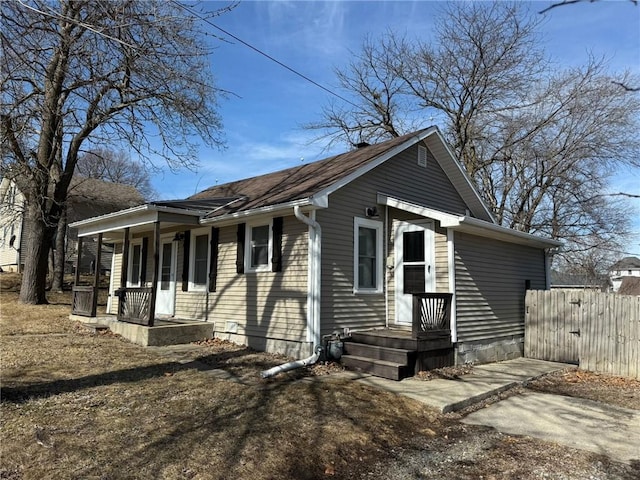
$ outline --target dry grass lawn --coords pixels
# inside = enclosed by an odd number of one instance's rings
[[[26,306],[17,304],[17,292],[0,291],[0,344],[2,355],[2,414],[0,479],[289,479],[486,478],[502,479],[513,478],[634,478],[634,468],[611,463],[607,459],[531,439],[522,439],[503,435],[486,428],[460,425],[455,417],[440,415],[414,401],[385,393],[333,375],[312,378],[285,374],[269,381],[258,378],[260,370],[281,362],[281,358],[222,343],[206,342],[176,356],[162,349],[143,349],[110,334],[94,335],[68,319],[69,301],[62,297],[47,306]],[[220,368],[226,372],[228,379],[219,378]]]

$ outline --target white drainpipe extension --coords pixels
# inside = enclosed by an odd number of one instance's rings
[[[314,346],[313,353],[310,357],[274,367],[261,373],[262,378],[268,378],[278,373],[313,364],[318,361],[322,350],[321,339],[320,317],[321,281],[321,226],[315,219],[315,211],[311,211],[308,217],[303,214],[299,206],[294,206],[294,214],[297,219],[309,226],[309,254],[308,277],[307,322],[307,341],[312,342]]]

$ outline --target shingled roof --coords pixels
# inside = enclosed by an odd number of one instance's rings
[[[273,205],[284,204],[297,200],[306,199],[328,188],[378,157],[403,144],[413,137],[417,137],[428,129],[424,129],[377,144],[366,146],[322,160],[267,174],[211,187],[188,198],[188,200],[212,200],[220,198],[231,199],[228,203],[207,215],[209,218]]]
[[[624,277],[622,281],[617,293],[623,295],[633,295],[640,296],[640,277]]]
[[[144,203],[144,198],[133,186],[105,181],[98,179],[74,176],[68,195],[69,210],[68,215],[69,223],[120,210]]]
[[[610,267],[610,271],[617,271],[633,269],[640,269],[640,260],[636,257],[626,257],[621,260],[617,262]]]

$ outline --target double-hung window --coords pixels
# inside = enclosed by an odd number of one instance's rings
[[[209,254],[210,248],[209,232],[206,230],[195,230],[191,232],[191,239],[190,254],[191,252],[189,283],[189,290],[206,290],[208,279]]]
[[[129,258],[128,279],[127,286],[132,287],[140,287],[141,285],[140,278],[141,280],[142,258],[142,243],[135,243],[130,245]]]
[[[383,248],[382,244],[383,232],[383,226],[382,222],[356,217],[354,220],[354,293],[381,293],[383,290]]]
[[[273,245],[271,232],[272,228],[271,221],[264,223],[257,223],[247,225],[246,233],[245,252],[246,271],[270,271]]]

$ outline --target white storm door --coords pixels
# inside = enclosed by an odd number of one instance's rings
[[[174,315],[175,309],[176,279],[176,247],[174,241],[167,239],[162,239],[160,243],[159,270],[158,282],[156,296],[156,314],[169,315]]]
[[[412,293],[431,292],[435,290],[435,264],[433,222],[410,222],[400,221],[394,235],[395,279],[395,316],[396,324],[409,326],[412,322],[412,314],[413,298]]]

